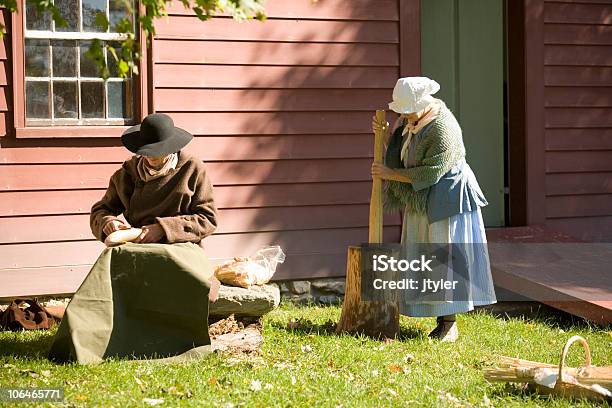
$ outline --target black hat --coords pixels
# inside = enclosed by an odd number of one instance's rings
[[[145,156],[152,156],[156,157],[168,155],[179,151],[191,141],[193,137],[190,133],[180,128],[174,126],[174,123],[170,116],[160,113],[154,113],[145,117],[142,124],[131,127],[122,134],[121,139],[124,146],[133,153]]]

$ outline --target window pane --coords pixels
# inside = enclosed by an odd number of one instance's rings
[[[85,55],[91,44],[91,42],[87,41],[80,41],[80,77],[101,77],[98,67],[94,61]]]
[[[57,24],[55,24],[55,31],[80,31],[79,28],[78,15],[79,17],[79,4],[78,0],[55,0],[55,4],[58,8],[62,17],[66,20],[67,26],[61,27]]]
[[[26,81],[26,118],[50,118],[49,99],[49,82],[45,81]]]
[[[26,39],[25,44],[25,76],[34,76],[38,77],[43,76],[49,76],[49,40],[42,40]]]
[[[26,28],[29,30],[51,30],[51,17],[50,13],[38,11],[34,2],[30,0],[26,1]]]
[[[130,21],[132,21],[131,17],[131,13],[129,13],[123,1],[119,0],[109,0],[109,19],[111,27],[111,32],[113,26],[118,23],[121,19],[126,18],[130,18]]]
[[[108,104],[109,118],[129,118],[133,115],[131,113],[132,101],[132,92],[131,81],[124,82],[124,81],[121,82],[107,81],[108,91]]]
[[[111,77],[119,77],[118,65],[116,60],[114,56],[107,50],[107,64],[109,71]],[[121,57],[121,47],[117,45],[118,46],[115,46],[116,42],[113,42],[112,45],[115,50],[118,57]]]
[[[53,77],[77,77],[77,71],[76,67],[77,57],[76,41],[64,40],[56,40],[51,42],[52,47],[53,63]]]
[[[104,118],[104,82],[100,81],[101,82],[81,82],[81,102],[82,118]]]
[[[82,0],[83,14],[83,31],[96,32],[103,32],[104,30],[96,24],[96,17],[98,13],[103,13],[101,14],[106,15],[106,0]]]
[[[77,81],[53,81],[54,111],[54,118],[78,118],[77,97]]]

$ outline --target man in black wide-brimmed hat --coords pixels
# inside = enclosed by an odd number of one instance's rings
[[[91,213],[90,223],[92,231],[99,240],[104,241],[105,237],[114,231],[130,227],[116,217],[123,212],[131,226],[141,227],[143,232],[137,241],[142,243],[159,242],[169,243],[180,242],[199,242],[213,233],[217,225],[217,211],[214,203],[212,185],[206,173],[203,162],[181,151],[194,137],[188,132],[175,126],[172,120],[168,115],[156,113],[147,116],[140,125],[133,126],[123,133],[121,140],[124,146],[136,155],[126,162],[111,178],[108,190],[102,199],[93,205]]]
[[[212,186],[202,161],[181,151],[194,137],[186,131],[176,127],[171,118],[164,114],[150,114],[142,123],[127,130],[122,136],[123,145],[136,155],[127,161],[112,175],[106,194],[91,208],[90,225],[95,238],[103,242],[113,231],[135,227],[141,228],[142,232],[135,242],[105,249],[101,254],[68,306],[50,352],[50,358],[57,361],[98,362],[108,357],[131,358],[177,358],[205,355],[210,351],[207,320],[209,299],[215,301],[220,285],[202,248],[202,240],[213,233],[217,226],[217,211],[214,203]],[[124,214],[127,223],[117,217]]]

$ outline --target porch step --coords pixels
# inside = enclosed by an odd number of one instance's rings
[[[595,323],[605,325],[612,324],[612,243],[589,243],[543,227],[516,227],[487,230],[493,278],[496,286],[525,297],[589,320]]]

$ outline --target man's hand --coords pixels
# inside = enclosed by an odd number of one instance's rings
[[[142,232],[134,242],[137,243],[155,243],[159,242],[164,238],[165,234],[164,230],[159,223],[152,224],[146,225],[142,227]]]
[[[113,220],[106,223],[103,228],[103,233],[107,236],[111,234],[113,232],[123,229],[131,229],[130,225],[127,224],[119,220]]]

